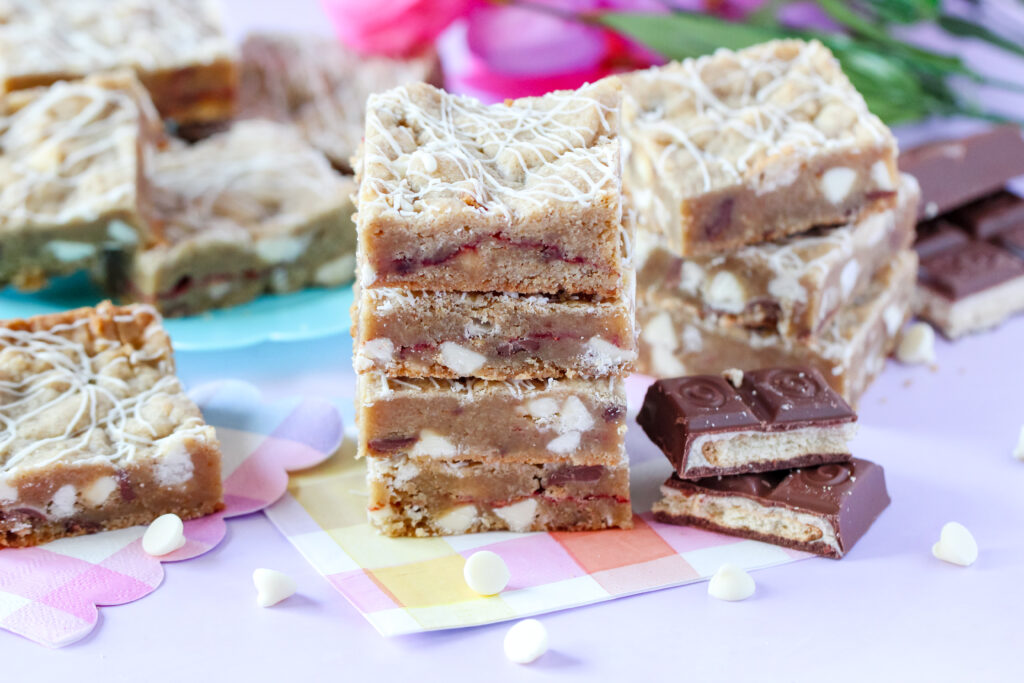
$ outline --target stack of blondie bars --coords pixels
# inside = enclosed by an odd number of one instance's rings
[[[628,461],[624,449],[626,404],[623,380],[636,356],[634,325],[635,278],[629,254],[632,238],[623,222],[619,141],[620,82],[614,78],[582,89],[488,106],[420,84],[397,88],[369,98],[363,152],[357,163],[358,296],[353,317],[358,391],[359,454],[368,460],[370,521],[384,534],[396,536],[450,534],[501,529],[516,531],[595,529],[631,525]]]
[[[844,398],[854,403],[883,365],[910,310],[916,266],[912,244],[919,191],[912,177],[898,175],[896,141],[844,75],[832,54],[821,43],[785,40],[635,72],[624,77],[623,131],[626,159],[624,182],[628,202],[637,217],[638,321],[641,328],[639,370],[662,378],[779,365],[803,365],[816,368]]]

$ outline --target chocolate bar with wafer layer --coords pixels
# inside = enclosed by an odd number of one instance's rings
[[[866,460],[855,458],[850,461],[782,471],[709,478],[693,481],[684,480],[674,475],[662,486],[663,499],[653,506],[654,517],[658,522],[695,526],[709,530],[801,550],[836,559],[843,557],[866,532],[890,503],[882,467]]]
[[[713,375],[702,375],[656,381],[649,389],[636,421],[672,463],[679,477],[687,479],[765,471],[849,460],[851,456],[848,444],[856,432],[856,414],[815,369],[798,367],[764,369],[744,373],[737,370],[728,371],[729,378]]]

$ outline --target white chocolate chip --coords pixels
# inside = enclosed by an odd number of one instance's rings
[[[856,172],[852,169],[845,167],[836,167],[830,169],[823,174],[821,180],[821,188],[822,192],[828,201],[833,204],[839,204],[847,198],[852,189],[857,177]]]
[[[156,518],[148,527],[142,538],[142,549],[151,556],[163,556],[175,551],[184,546],[186,541],[183,528],[183,522],[177,514],[169,513]]]
[[[510,505],[494,508],[494,513],[507,524],[510,530],[516,532],[523,532],[527,531],[532,527],[538,505],[536,498],[527,498],[516,503]]]
[[[939,209],[937,203],[933,201],[929,201],[925,204],[924,211],[924,217],[927,219],[931,219],[938,215]]]
[[[368,509],[367,514],[369,521],[378,525],[384,525],[394,514],[393,508],[389,505],[388,505],[375,509]]]
[[[690,352],[700,352],[703,348],[703,336],[698,328],[689,324],[683,329],[682,340],[683,350]]]
[[[464,577],[467,584],[474,592],[484,596],[496,595],[505,589],[511,577],[509,569],[501,556],[491,551],[484,550],[472,554],[466,561],[464,567]]]
[[[742,370],[735,368],[729,368],[722,372],[723,377],[735,388],[739,388],[743,381],[744,374]]]
[[[270,607],[282,601],[295,594],[297,587],[295,580],[285,573],[275,570],[263,568],[259,568],[253,571],[253,581],[257,591],[257,605],[261,607]]]
[[[109,239],[120,244],[126,244],[130,245],[138,243],[138,234],[136,230],[123,221],[115,219],[108,223],[107,228],[107,234]]]
[[[511,661],[518,664],[530,664],[547,652],[549,645],[547,632],[543,624],[535,619],[525,619],[512,626],[506,634],[503,645],[506,657]]]
[[[419,438],[412,448],[410,453],[412,457],[427,457],[446,458],[455,456],[457,452],[455,445],[449,440],[443,436],[429,429],[422,429],[419,435]]]
[[[436,519],[435,524],[443,533],[450,534],[459,534],[464,533],[471,527],[477,516],[476,506],[472,504],[466,504],[452,508],[443,515]]]
[[[276,267],[271,270],[270,277],[270,286],[272,291],[279,293],[287,292],[290,289],[289,276],[287,269],[283,267]]]
[[[557,427],[557,431],[561,434],[567,433],[572,431],[581,432],[587,431],[593,427],[595,423],[593,418],[582,401],[577,396],[569,396],[564,402],[560,409]]]
[[[394,344],[389,338],[377,338],[363,342],[362,349],[362,353],[374,360],[383,363],[391,363],[394,353]]]
[[[155,467],[155,475],[159,485],[169,487],[178,486],[192,480],[194,469],[192,458],[183,441],[177,440],[165,445]]]
[[[891,338],[897,332],[904,321],[905,311],[895,304],[886,308],[883,312],[883,320],[888,334]]]
[[[696,294],[703,283],[705,278],[704,270],[698,264],[691,261],[684,261],[681,268],[680,276],[679,289],[684,292],[692,295]]]
[[[949,522],[942,527],[939,541],[933,545],[932,552],[935,557],[944,561],[962,566],[968,566],[974,563],[978,556],[978,549],[977,544],[971,533],[962,525],[956,522]]]
[[[92,507],[98,507],[104,503],[109,497],[112,492],[118,488],[118,484],[112,476],[104,475],[97,478],[82,490],[82,498],[85,503]]]
[[[356,265],[356,258],[354,254],[346,254],[335,259],[326,262],[320,265],[315,272],[314,276],[314,280],[317,284],[329,287],[339,285],[352,279],[354,276]]]
[[[419,150],[414,153],[410,159],[410,165],[418,165],[423,168],[423,171],[428,174],[433,174],[437,169],[437,161],[434,156],[421,150]]]
[[[860,265],[855,259],[851,259],[844,267],[840,274],[840,286],[845,297],[849,297],[853,290],[857,282],[860,271]]]
[[[679,377],[686,375],[686,370],[684,365],[678,359],[671,350],[661,346],[652,346],[650,350],[652,369],[656,376],[664,378]]]
[[[747,572],[733,564],[727,563],[721,566],[711,578],[708,585],[708,594],[712,597],[727,601],[739,601],[750,597],[755,591],[755,582]]]
[[[363,263],[360,269],[360,281],[363,286],[369,287],[376,281],[376,273],[373,267],[367,263]]]
[[[558,410],[558,404],[552,397],[543,397],[529,401],[526,405],[526,410],[531,417],[536,420],[549,420],[557,414]]]
[[[656,345],[664,348],[669,351],[674,351],[678,346],[678,340],[675,334],[670,315],[666,312],[661,312],[646,323],[641,332],[641,336],[644,341],[653,346]]]
[[[208,295],[212,300],[217,301],[225,297],[230,291],[232,287],[231,283],[226,281],[221,281],[219,282],[214,282],[208,285]]]
[[[727,271],[722,271],[715,274],[710,283],[705,289],[704,296],[706,303],[715,310],[736,314],[741,313],[746,305],[746,295],[743,287],[739,280],[731,273]]]
[[[547,444],[547,449],[552,452],[560,454],[565,454],[573,452],[579,448],[581,437],[580,433],[575,431],[571,431],[558,436]]]
[[[904,332],[897,350],[897,358],[904,364],[934,364],[936,360],[935,347],[935,333],[931,326],[922,322],[912,323]]]
[[[58,489],[54,494],[49,505],[49,512],[51,516],[58,519],[62,519],[70,517],[74,514],[77,497],[77,490],[73,484],[65,484]]]
[[[0,503],[8,504],[16,502],[19,496],[19,492],[17,488],[11,486],[5,477],[0,476]]]
[[[485,364],[487,358],[483,355],[453,342],[443,342],[440,347],[442,364],[452,370],[460,376],[468,377]]]
[[[46,244],[45,248],[53,257],[62,262],[73,262],[92,257],[96,252],[96,245],[87,243],[63,240],[52,240]]]
[[[298,237],[283,237],[259,239],[256,243],[256,251],[261,260],[268,263],[288,263],[296,261],[309,248],[313,235],[309,234]]]
[[[1014,457],[1019,460],[1024,461],[1024,426],[1021,427],[1019,438],[1017,445],[1013,452]],[[0,499],[2,499],[2,492],[0,492]]]
[[[889,169],[884,161],[879,160],[874,163],[871,168],[871,178],[874,184],[879,190],[886,191],[892,191],[896,189],[895,184]]]
[[[596,367],[603,372],[614,366],[626,361],[631,361],[635,359],[635,350],[624,350],[613,344],[595,335],[587,341],[587,356]]]

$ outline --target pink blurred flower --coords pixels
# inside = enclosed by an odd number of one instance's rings
[[[339,38],[348,46],[362,53],[395,56],[406,56],[423,50],[432,44],[439,34],[457,18],[465,14],[475,0],[322,0],[323,7],[334,25]]]
[[[663,61],[659,56],[641,46],[599,26],[581,22],[573,18],[604,10],[647,12],[665,12],[667,6],[658,0],[534,0],[528,6],[476,5],[471,8],[465,22],[459,22],[442,37],[439,48],[446,72],[446,85],[449,90],[473,95],[487,101],[541,94],[552,90],[574,88],[585,82],[592,82],[612,73],[645,67]]]

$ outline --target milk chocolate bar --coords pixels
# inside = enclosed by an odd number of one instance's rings
[[[687,481],[673,475],[662,487],[663,499],[653,505],[654,519],[664,523],[696,526],[709,530],[797,549],[836,559],[843,557],[866,532],[890,502],[881,466],[856,457],[849,462],[826,464],[808,468]]]
[[[916,177],[921,187],[922,199],[920,217],[930,219],[1001,189],[1008,179],[1024,173],[1024,139],[1019,128],[1013,125],[1004,125],[967,138],[931,142],[901,153],[899,157],[899,169]]]
[[[649,388],[637,422],[672,463],[679,477],[688,479],[765,471],[850,460],[849,444],[856,431],[856,414],[816,370],[809,368],[770,368],[743,373],[732,371],[743,379],[735,386],[720,375],[704,375],[658,380]]]

